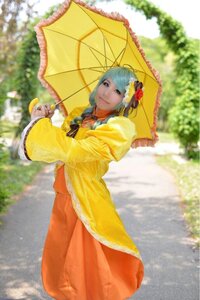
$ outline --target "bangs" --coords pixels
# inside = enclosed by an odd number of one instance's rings
[[[118,90],[122,93],[126,92],[125,91],[125,89],[129,82],[130,78],[134,78],[132,79],[136,80],[136,78],[132,71],[127,68],[121,67],[114,67],[116,68],[112,68],[107,71],[100,80],[98,85],[99,85],[106,80],[106,79],[111,78],[115,85]]]
[[[111,78],[116,87],[121,93],[125,93],[127,85],[129,84],[129,81],[132,77],[134,81],[138,79],[137,78],[133,72],[133,71],[125,67],[114,67],[112,68],[111,68],[106,72],[104,74],[99,80],[98,84],[97,85],[93,91],[91,93],[89,97],[89,101],[92,107],[93,106],[95,105],[95,98],[97,89],[106,79]]]

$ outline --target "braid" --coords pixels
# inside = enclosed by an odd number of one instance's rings
[[[85,109],[81,115],[77,117],[74,118],[70,123],[70,130],[67,134],[67,136],[72,137],[74,138],[77,133],[79,129],[80,125],[86,117],[88,117],[92,116],[93,111],[95,106],[91,106],[91,107]],[[105,119],[101,121],[100,120],[96,120],[96,121],[91,127],[92,130],[96,129],[99,126],[103,124],[106,124],[110,118],[114,117],[119,115],[119,113],[120,112],[116,111],[114,113],[110,115]]]
[[[105,119],[102,121],[97,120],[92,127],[92,129],[96,129],[99,125],[106,124],[110,118],[112,118],[119,115],[118,111],[117,113],[115,113],[111,115],[110,115]]]
[[[67,136],[72,137],[74,138],[77,133],[79,129],[80,125],[86,116],[88,116],[92,115],[92,114],[94,107],[92,106],[90,107],[85,109],[81,115],[79,116],[74,118],[70,123],[70,128],[71,128],[69,132],[68,131]]]
[[[93,108],[93,106],[90,107],[85,109],[81,115],[77,117],[74,118],[70,123],[70,125],[79,124],[81,124],[85,117],[91,115],[93,111],[94,106]]]

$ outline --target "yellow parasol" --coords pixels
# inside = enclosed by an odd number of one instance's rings
[[[72,111],[75,107],[86,106],[89,104],[89,95],[96,86],[101,75],[110,68],[114,66],[124,66],[132,69],[137,79],[143,83],[144,89],[144,94],[138,106],[130,116],[136,126],[137,135],[132,147],[148,145],[152,145],[157,141],[156,128],[156,124],[157,112],[159,104],[159,98],[161,91],[161,85],[158,74],[146,59],[143,51],[140,46],[136,36],[131,29],[127,20],[122,16],[116,13],[108,14],[93,7],[91,7],[80,1],[70,1],[66,0],[61,9],[55,13],[49,18],[40,22],[36,27],[38,41],[41,51],[40,53],[41,57],[39,73],[39,79],[60,105],[66,115]]]

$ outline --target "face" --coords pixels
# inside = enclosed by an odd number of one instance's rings
[[[104,110],[111,111],[115,110],[115,108],[122,100],[124,96],[124,93],[121,93],[117,88],[111,78],[108,78],[103,81],[97,89],[95,100],[97,108],[98,109]]]

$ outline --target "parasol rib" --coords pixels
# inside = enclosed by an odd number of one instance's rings
[[[85,8],[81,7],[78,5],[79,7],[97,27],[97,29],[98,27],[101,33],[102,33],[103,37],[107,42],[109,46],[111,53],[112,51],[113,56],[115,59],[116,62],[117,58],[115,58],[115,56],[109,43],[105,37],[104,33],[103,35],[103,30],[113,35],[118,37],[119,38],[124,39],[121,37],[117,36],[117,35],[110,32],[104,29],[101,29],[97,24],[87,13],[84,9]],[[143,71],[143,68],[136,56],[132,50],[130,46],[130,48],[131,50],[133,55],[137,61]],[[125,42],[126,40],[126,46],[128,43],[128,32],[126,28],[126,37]],[[156,79],[151,76],[150,77],[156,81],[157,81]],[[106,57],[106,52],[105,54],[105,59]],[[124,56],[122,56],[121,61],[123,57]],[[124,48],[125,50],[125,47]],[[119,58],[119,55],[118,56]]]
[[[102,35],[104,39],[105,40],[106,40],[109,46],[111,52],[115,60],[116,60],[115,56],[111,47],[102,31],[102,30],[97,24],[87,13],[83,8],[84,7],[80,7],[79,5],[79,7],[88,17],[96,26],[102,34]],[[118,37],[122,39],[124,38],[117,36]],[[105,52],[105,56],[106,58],[106,54]],[[113,33],[110,34],[114,35]],[[107,31],[107,32],[111,33],[108,31]]]
[[[88,85],[81,88],[75,92],[63,99],[55,104],[55,106],[57,106],[71,97],[78,93],[92,84],[96,81],[98,81],[98,79],[96,79],[94,80],[88,84],[86,84]]]
[[[96,49],[92,47],[86,43],[75,38],[60,32],[58,32],[58,31],[47,28],[44,29],[50,31],[51,31],[65,36],[83,44],[89,48],[91,51],[91,49],[98,53],[104,57],[105,57],[105,55]],[[135,72],[138,72],[146,74],[146,73],[143,69],[143,68],[139,62],[137,58],[134,54],[133,49],[132,51],[131,46],[130,48],[131,50],[133,55],[138,62],[138,63],[143,71],[137,70],[135,68]],[[112,62],[112,65],[109,67],[114,67],[112,66],[116,65],[116,62],[120,55],[121,55],[122,51],[125,51],[125,49],[124,47],[120,53],[117,58],[115,58],[114,62],[109,59],[110,58],[106,58],[111,62]],[[153,80],[157,82],[157,80],[155,78],[148,74],[148,76],[152,78]],[[61,72],[56,74],[56,72],[54,75],[65,73],[66,72]],[[98,58],[94,55],[93,51],[92,53],[96,59]],[[51,76],[51,75],[49,76],[44,76],[47,78]],[[117,65],[119,65],[118,63]]]
[[[93,50],[104,57],[105,57],[105,54],[99,51],[93,47],[92,47],[86,43],[71,36],[60,32],[56,30],[48,29],[50,28],[45,28],[45,30],[46,30],[57,33],[61,35],[65,36],[74,40],[78,42],[83,44],[88,47],[88,48]],[[115,60],[115,56],[113,54],[113,56]],[[107,59],[111,61],[111,59],[107,58]]]
[[[52,73],[54,74],[43,76],[46,78],[50,78],[50,77],[59,75],[67,73],[74,72],[81,70],[88,70],[88,69],[92,71],[99,72],[101,75],[102,73],[102,67],[104,70],[104,67],[98,66],[94,66],[92,67],[84,68],[76,69],[78,68],[69,70],[56,73]],[[146,76],[148,76],[154,80],[155,80],[154,78],[148,75],[146,75],[146,73],[140,70],[135,69],[131,68],[134,72],[135,73],[141,73],[145,75]],[[112,65],[108,65],[107,68],[112,68],[114,66],[114,62]],[[125,67],[128,64],[124,64]],[[100,69],[101,70],[96,70],[96,69]]]

